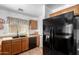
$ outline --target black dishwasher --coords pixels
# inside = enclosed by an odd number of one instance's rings
[[[36,37],[30,37],[29,40],[29,49],[32,49],[36,47]]]

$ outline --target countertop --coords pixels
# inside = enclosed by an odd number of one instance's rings
[[[8,40],[12,40],[14,38],[10,37],[6,37],[8,38],[0,38],[0,46],[2,42],[3,41]]]
[[[12,35],[12,37],[4,36],[6,37],[0,37],[0,46],[2,42],[2,41],[9,40],[17,39],[20,38],[24,38],[20,36],[20,37],[13,36],[15,37],[14,39]],[[37,34],[39,35],[34,35],[24,36],[25,37],[29,37],[27,38],[32,37],[43,36],[41,35]]]

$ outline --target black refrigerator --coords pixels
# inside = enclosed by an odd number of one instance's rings
[[[48,18],[43,20],[43,54],[46,55],[73,55],[77,54],[76,51],[77,53],[76,49],[77,51],[76,46],[76,39],[74,39],[74,30],[75,24],[74,17],[75,19],[74,14],[73,12],[69,12],[58,16]]]

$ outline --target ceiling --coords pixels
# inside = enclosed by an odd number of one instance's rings
[[[0,4],[0,8],[3,7],[1,8],[8,9],[9,10],[18,12],[22,14],[34,17],[38,17],[42,15],[43,13],[43,4]],[[52,12],[57,11],[59,8],[59,10],[63,8],[65,7],[62,6],[66,6],[67,7],[71,5],[68,4],[47,4],[45,5],[48,9],[49,10]],[[20,8],[20,10],[17,9]],[[55,9],[56,9],[56,10],[55,11]],[[62,8],[61,8],[61,7],[62,7]]]
[[[66,4],[47,4],[46,7],[48,7],[48,8],[53,10],[60,7],[64,6]]]
[[[32,16],[36,17],[41,16],[42,12],[42,9],[43,5],[41,4],[4,4],[0,5],[0,7],[6,8],[13,11],[19,12],[23,14]],[[22,11],[18,10],[18,8],[22,9]]]

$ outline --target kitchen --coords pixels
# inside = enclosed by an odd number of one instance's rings
[[[41,10],[42,6],[43,5],[30,5],[32,4],[26,5],[28,4],[23,5],[19,5],[15,4],[11,5],[11,6],[7,4],[2,4],[4,5],[0,5],[0,54],[3,55],[12,55],[21,54],[21,53],[30,55],[31,54],[31,55],[34,54],[35,53],[36,54],[42,54],[42,43],[40,42],[42,39],[42,27],[41,29],[42,23],[41,17],[42,11],[41,12],[42,8]],[[34,53],[30,52],[26,52],[33,49],[34,48],[35,48]],[[29,9],[32,7],[34,9]],[[22,53],[25,52],[27,53]],[[38,12],[40,13],[37,13]]]
[[[78,8],[79,10],[79,5],[77,4],[25,4],[21,5],[15,4],[8,5],[10,4],[1,4],[0,7],[0,55],[65,55],[63,54],[68,55],[74,55],[79,54],[79,48],[77,47],[79,47],[78,43],[79,45],[78,34],[78,23],[77,23],[79,18],[78,17],[79,13]]]
[[[79,1],[77,0],[45,0],[1,0],[0,3],[0,58],[3,59],[34,59],[38,58],[39,59],[47,59],[51,58],[60,59],[58,58],[64,59],[62,58],[67,59],[71,58],[72,59],[79,58],[78,56],[79,54],[79,22]]]

